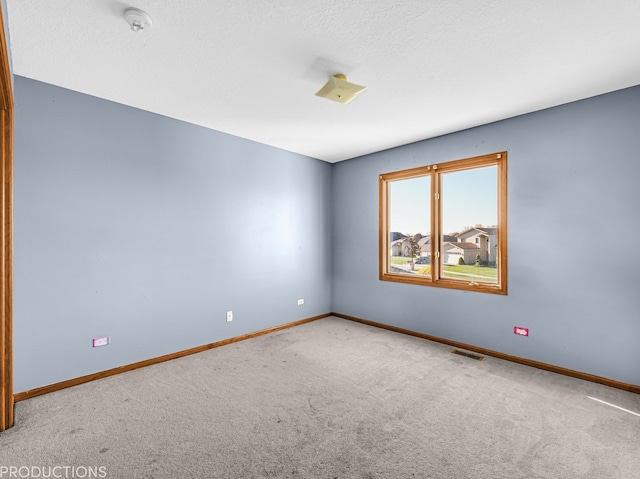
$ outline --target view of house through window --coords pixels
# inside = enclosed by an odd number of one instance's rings
[[[385,280],[506,294],[506,152],[380,175],[380,216],[381,220],[380,257],[381,279]]]
[[[414,178],[394,181],[389,184],[390,196],[394,199],[389,204],[390,232],[389,259],[391,271],[398,273],[406,273],[426,275],[430,273],[430,256],[426,242],[430,238],[427,234],[430,229],[430,179],[427,175]]]
[[[475,281],[497,282],[498,208],[497,195],[497,166],[491,166],[442,174],[441,200],[442,204],[442,270],[441,277],[446,278],[467,279]]]

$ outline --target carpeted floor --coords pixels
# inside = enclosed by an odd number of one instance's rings
[[[481,362],[451,354],[451,347],[331,317],[206,352],[20,402],[16,406],[16,426],[0,436],[0,477],[9,477],[10,466],[37,474],[58,473],[65,477],[152,478],[443,478],[466,479],[640,478],[640,416],[588,399],[588,395],[640,414],[640,396],[488,357]]]

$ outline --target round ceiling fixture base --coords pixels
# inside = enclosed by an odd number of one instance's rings
[[[152,20],[149,14],[139,9],[131,7],[126,9],[124,13],[125,18],[134,32],[151,29],[152,24]]]

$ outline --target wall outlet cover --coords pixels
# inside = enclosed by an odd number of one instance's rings
[[[105,346],[109,344],[110,344],[110,337],[106,336],[108,337],[103,337],[93,338],[92,343],[94,348],[97,347]]]
[[[514,334],[524,336],[529,336],[529,330],[528,328],[518,327],[514,327]]]

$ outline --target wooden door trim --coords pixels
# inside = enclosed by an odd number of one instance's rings
[[[14,425],[13,370],[13,233],[13,95],[7,41],[5,34],[3,13],[0,7],[0,155],[1,175],[0,226],[1,230],[0,239],[1,256],[0,265],[0,278],[1,282],[0,293],[0,432]]]

